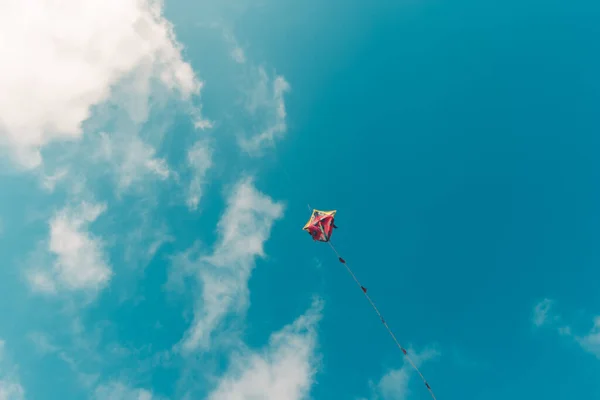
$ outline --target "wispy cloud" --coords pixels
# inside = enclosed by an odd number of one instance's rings
[[[46,335],[40,332],[31,332],[28,336],[29,339],[33,344],[37,351],[43,354],[49,354],[56,353],[60,349],[55,345],[54,345]]]
[[[99,385],[94,392],[93,400],[160,400],[155,396],[153,395],[152,391],[139,388],[134,388],[124,383],[118,381],[114,381],[105,384]]]
[[[202,140],[195,143],[188,151],[187,158],[189,166],[192,171],[192,177],[190,181],[187,199],[187,205],[192,210],[196,210],[200,202],[206,182],[206,177],[208,170],[213,166],[212,155],[212,150],[208,142]]]
[[[84,359],[88,358],[96,362],[98,357],[94,354],[87,340],[84,336],[73,337],[73,342],[78,348],[73,355],[66,349],[64,349],[55,344],[49,336],[41,332],[30,332],[27,336],[38,354],[45,356],[55,356],[57,360],[65,363],[76,377],[78,384],[87,389],[94,386],[99,377],[99,374],[94,374],[86,373],[81,370]],[[85,331],[77,329],[78,332],[70,331],[71,334],[75,333],[80,335]],[[73,325],[77,328],[77,323]]]
[[[168,90],[176,91],[186,98],[198,92],[201,86],[189,64],[182,59],[180,46],[175,39],[172,26],[161,14],[162,2],[147,0],[92,0],[84,2],[73,0],[59,2],[10,0],[0,5],[0,24],[12,39],[4,41],[3,52],[6,56],[0,76],[0,141],[12,148],[11,156],[22,166],[31,168],[41,165],[42,159],[41,148],[52,141],[70,141],[82,137],[82,124],[91,114],[91,109],[109,98],[116,83],[128,80],[129,97],[123,99],[123,106],[139,114],[140,98],[148,98],[152,82],[158,81]]]
[[[0,400],[18,400],[25,399],[25,393],[22,386],[18,383],[13,381],[5,380],[0,380]]]
[[[238,46],[237,46],[232,50],[231,54],[232,58],[238,63],[242,64],[246,62],[246,59],[245,54],[242,48]]]
[[[571,336],[572,334],[571,327],[561,322],[562,318],[554,309],[557,302],[549,298],[545,298],[537,303],[534,307],[532,313],[532,323],[536,328],[545,327],[551,327],[556,330],[559,335],[564,336]]]
[[[283,76],[276,76],[273,80],[268,76],[264,68],[260,67],[256,70],[258,78],[254,87],[248,94],[247,108],[252,115],[261,115],[262,123],[258,125],[261,130],[257,133],[253,133],[248,137],[241,137],[239,143],[242,149],[252,154],[259,154],[267,146],[273,146],[275,139],[281,137],[287,130],[286,115],[286,108],[284,98],[285,93],[290,90],[290,86]]]
[[[181,343],[182,349],[187,352],[200,348],[208,349],[211,334],[227,313],[234,311],[240,312],[246,309],[248,293],[248,281],[257,257],[264,257],[263,243],[269,238],[272,224],[283,215],[283,205],[274,201],[256,189],[251,179],[243,179],[236,184],[227,201],[227,207],[218,224],[219,239],[212,253],[207,256],[200,256],[194,260],[188,260],[186,270],[194,273],[202,288],[202,297],[196,306],[194,321]]]
[[[575,330],[568,324],[562,324],[559,326],[555,326],[557,333],[561,336],[569,338],[573,340],[585,351],[600,359],[600,316],[594,316],[592,326],[588,332],[583,335],[577,334]],[[534,319],[534,324],[537,326],[542,326],[549,325],[549,323],[561,320],[561,316],[550,312],[551,305],[555,302],[549,299],[545,299],[534,308],[534,316],[539,317]]]
[[[595,316],[593,326],[587,334],[582,337],[576,337],[577,341],[584,350],[594,355],[600,360],[600,316]]]
[[[535,326],[540,327],[548,322],[554,318],[550,315],[550,311],[553,304],[553,301],[547,298],[545,298],[534,306],[532,321]]]
[[[214,24],[213,27],[217,27],[222,30],[223,37],[230,48],[230,56],[243,70],[244,82],[242,90],[245,108],[252,123],[244,126],[244,132],[238,136],[238,144],[242,150],[253,156],[260,156],[265,149],[274,145],[276,140],[282,138],[287,130],[285,94],[292,90],[289,82],[281,75],[270,76],[262,65],[254,63],[239,43],[229,27],[219,24]]]
[[[131,209],[133,215],[127,220],[127,224],[135,227],[128,230],[125,234],[120,236],[120,241],[124,247],[124,260],[128,267],[133,267],[142,271],[154,257],[162,246],[175,241],[175,237],[172,235],[166,222],[160,221],[157,215],[159,207],[152,202],[148,203],[138,202]],[[123,220],[120,225],[124,224]]]
[[[57,212],[49,222],[50,229],[47,249],[53,257],[54,261],[51,268],[44,266],[36,266],[28,271],[28,278],[33,290],[49,293],[53,293],[59,288],[72,291],[83,290],[97,291],[103,288],[111,278],[112,272],[108,262],[108,258],[104,251],[102,241],[88,232],[88,225],[96,220],[106,209],[106,205],[83,202],[77,206],[73,207],[68,206]]]
[[[6,346],[4,341],[0,338],[0,400],[25,400],[25,391],[19,380],[16,367],[11,361],[8,356],[5,348]]]
[[[224,27],[222,27],[225,40],[230,46],[231,50],[230,54],[233,60],[237,63],[242,64],[246,63],[246,56],[244,51],[233,34],[229,30]]]
[[[164,159],[156,157],[154,149],[135,134],[118,134],[109,135],[103,132],[100,136],[99,156],[115,169],[119,189],[124,190],[143,179],[149,177],[155,178],[161,180],[167,179],[171,174],[169,167]]]
[[[291,324],[271,335],[268,346],[260,352],[246,350],[233,357],[229,370],[219,381],[215,390],[208,396],[208,400],[237,400],[252,399],[275,400],[299,400],[307,398],[321,359],[315,353],[317,342],[317,336],[316,327],[321,317],[323,305],[317,298],[310,309]]]
[[[59,182],[60,183],[67,176],[68,172],[68,168],[60,168],[53,173],[48,175],[44,175],[42,179],[42,184],[43,188],[52,193]]]
[[[55,315],[57,321],[64,321],[61,328],[54,328],[50,334],[39,331],[30,332],[27,337],[38,355],[43,356],[52,361],[62,363],[69,369],[75,379],[71,382],[90,394],[89,398],[98,399],[138,399],[133,395],[145,393],[144,390],[135,389],[126,383],[125,377],[133,376],[134,380],[138,381],[137,371],[147,364],[140,350],[128,348],[113,340],[106,340],[111,328],[116,328],[115,323],[105,320],[91,324],[82,322],[81,317],[76,313],[80,310],[76,309],[61,315]],[[119,369],[119,381],[107,379],[105,375],[115,367]],[[132,374],[124,362],[138,356],[135,370]],[[122,394],[126,397],[117,397]],[[156,400],[156,396],[151,397]]]
[[[404,400],[408,399],[411,392],[410,386],[411,378],[417,375],[410,364],[405,363],[401,368],[388,371],[373,388],[373,399],[378,400]],[[419,368],[426,362],[438,357],[440,354],[436,349],[428,348],[419,353],[415,353],[411,351],[411,358],[417,367]]]

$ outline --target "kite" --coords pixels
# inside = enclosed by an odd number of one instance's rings
[[[313,211],[309,220],[305,225],[303,229],[309,232],[314,241],[329,242],[333,229],[337,228],[334,223],[334,219],[336,212],[335,210],[331,211],[327,211],[313,210]]]
[[[401,346],[399,342],[367,292],[367,288],[362,285],[348,265],[346,261],[344,260],[330,241],[333,229],[337,228],[334,223],[334,219],[337,211],[323,211],[312,209],[311,217],[302,229],[309,233],[313,239],[313,241],[326,242],[331,248],[359,287],[369,302],[397,346],[402,352],[404,356],[419,375],[434,400],[437,400],[430,386],[413,361],[408,354],[407,350]],[[309,209],[311,209],[309,204]]]

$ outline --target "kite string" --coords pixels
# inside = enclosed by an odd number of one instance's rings
[[[402,352],[405,357],[413,368],[419,375],[434,400],[437,400],[429,384],[424,377],[413,361],[409,356],[407,351],[403,348],[390,328],[375,304],[372,300],[351,269],[330,241],[327,241],[328,244],[340,260],[361,290],[375,311],[391,337],[397,346]],[[283,170],[289,182],[292,183],[292,180],[284,166]],[[312,212],[313,209],[309,203],[307,203],[308,210]]]
[[[330,241],[326,243],[328,243],[331,248],[338,257],[347,270],[361,290],[379,317],[381,321],[399,349],[401,350],[405,357],[409,362],[414,369],[419,375],[426,386],[431,395],[434,400],[437,400],[430,386],[422,374],[413,361],[409,356],[407,352],[401,345],[378,309],[375,304],[372,300],[351,269]]]

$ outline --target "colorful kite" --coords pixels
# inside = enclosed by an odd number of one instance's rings
[[[313,210],[310,219],[302,229],[306,231],[311,235],[314,241],[327,242],[337,256],[339,260],[345,267],[368,300],[397,346],[402,352],[408,361],[420,376],[434,400],[437,400],[429,384],[419,370],[408,354],[407,350],[401,346],[399,342],[370,297],[367,293],[367,289],[359,282],[355,275],[346,262],[340,255],[333,245],[330,240],[334,228],[337,228],[334,223],[334,218],[336,214],[336,210],[330,211]]]
[[[333,229],[337,228],[334,223],[334,219],[336,212],[335,210],[331,211],[327,211],[313,210],[312,214],[309,220],[306,224],[303,229],[309,232],[314,241],[329,242]]]

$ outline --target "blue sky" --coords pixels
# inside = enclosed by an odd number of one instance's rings
[[[594,398],[600,396],[600,300],[597,295],[600,204],[599,120],[600,90],[599,5],[590,2],[446,2],[198,1],[71,0],[60,3],[13,1],[0,5],[0,21],[7,57],[0,70],[0,250],[2,257],[0,276],[0,400],[42,399],[419,400],[431,398],[422,383],[407,365],[362,295],[326,244],[314,243],[301,229],[309,215],[306,205],[338,211],[333,242],[354,269],[402,343],[413,355],[440,400],[469,400]]]

